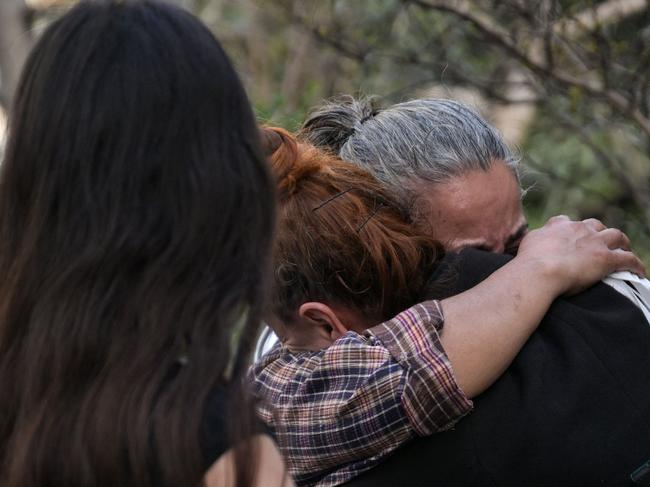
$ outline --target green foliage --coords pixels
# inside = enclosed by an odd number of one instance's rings
[[[527,169],[524,180],[526,185],[532,186],[525,199],[525,208],[532,226],[538,226],[553,215],[564,214],[577,219],[596,217],[609,226],[615,226],[626,232],[632,241],[634,249],[650,268],[650,235],[645,229],[642,212],[630,198],[624,185],[609,167],[605,166],[581,140],[572,133],[556,123],[554,119],[541,110],[522,148],[523,162]],[[596,143],[610,148],[616,144],[616,138],[607,130],[598,132],[594,137]],[[639,174],[634,174],[635,178],[650,178],[650,165],[639,165]],[[628,148],[628,155],[634,152]]]

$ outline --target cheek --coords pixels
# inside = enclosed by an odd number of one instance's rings
[[[525,220],[523,212],[522,195],[521,190],[518,184],[514,184],[510,187],[509,194],[509,206],[510,210],[516,220],[517,219],[521,224]]]
[[[526,222],[526,219],[523,210],[523,204],[518,191],[517,193],[517,198],[513,204],[514,210],[515,218],[519,224],[522,224]]]
[[[509,192],[508,198],[504,199],[498,210],[494,216],[495,220],[500,221],[500,227],[508,227],[503,230],[507,231],[510,235],[521,227],[526,221],[523,211],[523,207],[518,188],[512,188]]]

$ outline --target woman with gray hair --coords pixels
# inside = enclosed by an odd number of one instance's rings
[[[439,99],[419,99],[397,104],[385,109],[379,109],[374,98],[355,98],[345,95],[328,101],[309,115],[300,131],[301,138],[334,152],[342,158],[365,168],[405,201],[412,203],[417,219],[430,225],[443,244],[450,249],[473,247],[496,252],[514,252],[528,227],[522,210],[517,157],[509,148],[498,132],[476,113],[461,103]]]

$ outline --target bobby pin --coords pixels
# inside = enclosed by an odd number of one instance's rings
[[[349,188],[336,194],[332,196],[324,201],[319,205],[318,206],[313,208],[312,211],[315,211],[321,208],[333,200],[345,194],[350,191],[353,188]]]
[[[384,206],[381,202],[372,212],[362,223],[362,224],[357,227],[356,232],[359,233],[370,220],[370,219],[374,217],[379,210]]]

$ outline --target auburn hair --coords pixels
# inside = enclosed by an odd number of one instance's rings
[[[443,253],[441,245],[414,227],[406,209],[367,171],[344,161],[332,154],[300,141],[281,128],[265,128],[263,137],[278,186],[278,215],[274,253],[274,283],[272,295],[272,312],[286,323],[290,323],[300,305],[309,300],[349,306],[364,313],[367,318],[378,323],[393,316],[417,302],[423,293],[428,277]]]

